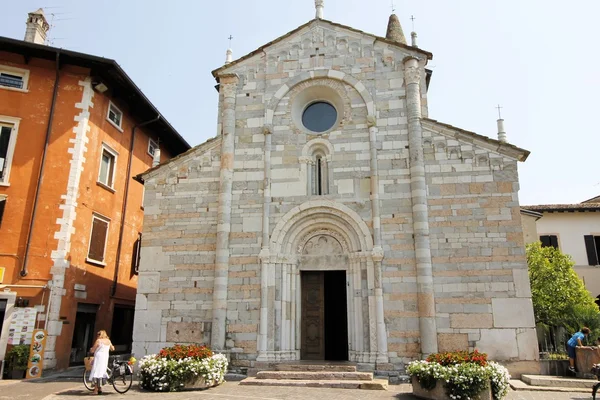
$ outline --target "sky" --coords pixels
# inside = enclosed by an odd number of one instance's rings
[[[428,95],[430,118],[496,139],[497,104],[501,105],[509,142],[532,152],[526,162],[519,165],[521,205],[580,202],[600,194],[600,175],[596,169],[600,147],[599,123],[593,123],[600,107],[600,54],[597,41],[600,37],[600,0],[558,0],[395,0],[395,10],[408,38],[412,29],[411,15],[414,15],[419,47],[434,54],[428,66],[434,71]],[[0,16],[0,36],[23,39],[27,13],[43,7],[52,26],[49,36],[52,46],[115,59],[192,147],[216,135],[217,93],[211,71],[223,65],[230,34],[235,59],[315,18],[314,0],[162,0],[22,0],[4,4]],[[325,0],[324,18],[384,37],[387,21],[392,9],[391,0]]]

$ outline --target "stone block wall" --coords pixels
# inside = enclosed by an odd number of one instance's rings
[[[220,139],[214,139],[180,157],[157,175],[147,176],[145,182],[144,209],[145,214],[135,315],[133,352],[137,355],[154,354],[163,347],[176,343],[189,342],[209,343],[212,315],[213,272],[214,268],[217,216],[219,168],[219,149]]]

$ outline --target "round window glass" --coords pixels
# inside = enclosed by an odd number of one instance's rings
[[[331,129],[335,124],[337,120],[337,111],[332,105],[326,102],[316,102],[309,105],[304,111],[302,117],[302,122],[304,126],[311,131],[320,133]]]

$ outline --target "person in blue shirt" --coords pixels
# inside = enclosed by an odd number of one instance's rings
[[[576,333],[571,337],[567,343],[567,351],[568,353],[570,366],[569,367],[569,371],[575,373],[575,367],[576,347],[583,347],[581,340],[588,336],[590,333],[590,329],[584,326],[580,331]]]

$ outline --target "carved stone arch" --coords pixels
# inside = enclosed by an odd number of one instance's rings
[[[281,99],[286,96],[290,90],[300,83],[314,79],[324,78],[328,78],[340,81],[354,88],[361,96],[367,108],[367,115],[376,115],[376,106],[371,95],[362,82],[351,75],[337,70],[320,70],[318,71],[306,71],[290,79],[279,88],[271,99],[266,109],[265,124],[273,124],[274,113]]]
[[[349,246],[345,238],[340,233],[324,228],[318,228],[320,229],[315,229],[306,234],[299,240],[298,253],[304,255],[311,254],[311,250],[309,247],[311,243],[318,242],[321,237],[328,237],[332,239],[327,247],[325,253],[334,255],[347,253],[351,252]]]
[[[313,149],[320,147],[321,148],[326,149],[326,154],[330,156],[334,154],[334,148],[330,141],[326,139],[320,138],[315,138],[306,143],[303,147],[302,152],[302,157],[310,157],[312,153]]]
[[[367,225],[357,213],[345,205],[327,200],[310,200],[290,210],[279,220],[272,233],[270,243],[271,254],[285,254],[296,253],[292,250],[297,247],[299,240],[315,228],[326,229],[339,233],[352,248],[351,252],[370,252],[373,248],[373,241],[371,233]]]

